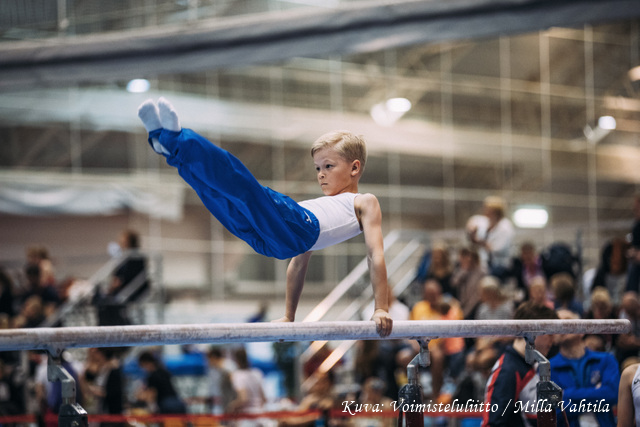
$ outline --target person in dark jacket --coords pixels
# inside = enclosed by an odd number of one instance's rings
[[[145,388],[138,393],[138,399],[145,402],[156,409],[158,414],[183,414],[187,413],[185,404],[180,398],[172,382],[172,377],[169,371],[164,367],[153,353],[146,351],[140,354],[138,358],[138,364],[147,373],[146,384]]]
[[[513,345],[507,347],[493,367],[486,386],[484,402],[492,409],[483,413],[482,427],[516,427],[535,426],[537,415],[535,411],[536,388],[539,378],[536,367],[528,364],[525,360],[526,339],[521,336],[514,340]],[[514,316],[516,320],[531,320],[558,319],[555,311],[551,308],[528,301],[519,306]],[[544,356],[548,355],[553,343],[553,335],[540,335],[535,338],[534,347]]]

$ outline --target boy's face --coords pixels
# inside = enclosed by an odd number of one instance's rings
[[[337,151],[332,148],[324,148],[317,151],[313,157],[314,163],[317,173],[317,178],[324,195],[331,196],[347,192],[357,192],[357,178],[360,171],[360,160],[355,160],[351,162],[344,159]]]

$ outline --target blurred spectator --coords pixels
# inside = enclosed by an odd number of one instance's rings
[[[628,249],[628,244],[623,238],[615,238],[606,244],[602,251],[600,264],[595,272],[595,276],[589,289],[589,293],[584,296],[588,299],[595,288],[602,287],[607,289],[611,297],[613,305],[618,305],[622,302],[622,297],[625,291],[627,276],[627,262],[626,253]]]
[[[534,278],[545,275],[542,269],[540,256],[536,251],[534,243],[526,242],[520,246],[520,256],[513,259],[513,275],[516,280],[517,287],[523,292],[522,300],[528,299],[530,286]]]
[[[507,320],[513,318],[514,308],[514,304],[512,300],[508,298],[502,293],[500,284],[497,278],[493,276],[485,276],[480,282],[480,295],[481,303],[478,308],[476,314],[476,320]]]
[[[39,281],[41,286],[55,286],[56,283],[54,267],[49,255],[48,249],[41,245],[29,246],[26,251],[27,264],[26,268],[32,265],[39,266]]]
[[[0,267],[0,314],[5,313],[9,318],[15,316],[14,297],[14,285],[12,280],[5,270],[4,268]]]
[[[99,413],[99,398],[93,393],[90,390],[94,385],[101,367],[101,359],[96,348],[88,348],[87,351],[82,373],[79,378],[78,388],[79,386],[83,392],[84,400],[84,409],[90,414],[95,414]]]
[[[634,224],[630,236],[630,247],[627,254],[629,263],[628,275],[627,277],[626,290],[631,291],[640,292],[640,194],[636,194],[634,197],[632,210],[634,217]]]
[[[451,285],[451,278],[453,270],[452,264],[450,258],[449,249],[444,242],[438,242],[433,245],[431,252],[431,259],[427,274],[426,279],[433,279],[439,282],[442,289],[442,293],[455,295],[452,290]]]
[[[526,339],[518,336],[511,346],[507,347],[494,366],[487,382],[484,401],[489,407],[498,409],[484,412],[482,426],[500,426],[519,427],[527,425],[525,419],[535,422],[536,414],[531,410],[535,410],[536,390],[536,385],[539,381],[539,376],[536,372],[536,368],[525,361]],[[529,320],[557,319],[557,315],[553,309],[530,302],[520,304],[513,317],[518,320]],[[534,346],[543,356],[547,355],[553,343],[553,335],[540,335],[535,338]],[[522,410],[528,406],[529,410]]]
[[[125,397],[124,375],[121,366],[121,362],[119,358],[121,349],[116,348],[96,348],[90,349],[91,355],[88,359],[88,365],[84,373],[81,377],[80,382],[83,387],[85,399],[91,399],[95,402],[94,407],[98,414],[122,415],[124,411]],[[114,427],[122,425],[121,423],[102,423],[101,426],[106,427]]]
[[[546,278],[542,276],[537,276],[532,279],[529,289],[529,301],[537,305],[545,306],[550,308],[554,308],[554,304],[549,297],[550,293],[547,284]]]
[[[579,255],[574,254],[572,247],[568,244],[561,241],[556,241],[545,248],[541,253],[542,268],[548,281],[555,275],[561,273],[569,274],[574,280],[578,278],[581,268],[581,259]]]
[[[454,271],[451,280],[451,285],[461,305],[465,319],[471,319],[475,318],[475,312],[480,302],[480,295],[479,282],[485,275],[480,265],[479,256],[476,250],[464,247],[459,252],[459,261],[458,265]]]
[[[28,300],[35,296],[39,298],[43,311],[45,317],[53,313],[56,309],[60,302],[59,294],[55,285],[43,281],[42,276],[41,267],[37,264],[28,264],[25,268],[25,274],[27,282],[24,292],[21,298],[21,305],[24,306]]]
[[[583,305],[575,299],[575,287],[576,287],[574,279],[569,273],[557,273],[551,277],[551,283],[550,281],[551,288],[554,294],[554,307],[556,310],[565,309],[577,313],[582,317],[583,313]]]
[[[442,294],[442,288],[438,281],[433,279],[427,279],[423,286],[423,299],[414,305],[410,313],[410,320],[434,320],[439,318],[442,314],[439,305]]]
[[[125,258],[115,271],[109,288],[108,295],[113,297],[117,296],[129,286],[135,288],[130,294],[125,297],[125,302],[136,302],[148,289],[149,284],[146,269],[146,258],[139,252],[140,244],[140,238],[138,232],[131,230],[124,230],[119,234],[118,243]]]
[[[614,357],[608,353],[591,351],[585,345],[582,334],[562,334],[555,337],[559,346],[559,353],[550,359],[551,369],[551,380],[563,389],[563,400],[578,404],[582,403],[597,406],[602,402],[612,408],[616,405],[620,376],[617,363]],[[559,416],[557,426],[576,427],[588,425],[597,425],[603,427],[612,427],[616,425],[612,410],[587,412],[579,409],[584,405],[579,405],[578,410],[565,410],[569,425],[565,423],[564,417]],[[558,317],[563,320],[576,319],[581,318],[577,313],[561,308],[558,312]]]
[[[169,371],[164,368],[161,363],[154,354],[148,351],[144,351],[138,357],[138,364],[147,374],[144,387],[138,390],[136,398],[141,403],[145,404],[147,409],[152,413],[169,414],[186,414],[186,407],[184,403],[180,398],[172,382],[172,376]]]
[[[364,340],[356,342],[356,351],[354,373],[356,382],[362,384],[368,377],[377,377],[383,380],[387,385],[385,393],[389,397],[396,399],[401,385],[397,382],[396,375],[397,369],[404,369],[406,366],[397,364],[397,356],[399,352],[406,348],[411,347],[409,343],[403,340]]]
[[[483,214],[487,219],[485,236],[481,238],[480,225],[470,225],[467,231],[471,241],[479,246],[484,255],[481,255],[481,259],[486,259],[487,266],[490,274],[503,281],[509,276],[511,269],[511,250],[515,233],[512,223],[505,215],[506,207],[504,200],[496,196],[490,196],[484,199],[483,210]]]
[[[19,371],[16,367],[7,365],[0,359],[0,416],[5,416],[20,415],[25,413],[24,388],[24,384]]]
[[[591,294],[591,304],[590,308],[585,314],[585,319],[618,319],[618,308],[613,305],[610,298],[608,289],[602,287],[596,287]],[[610,334],[602,334],[598,335],[592,334],[584,337],[585,343],[590,350],[613,352],[616,335]]]
[[[636,292],[632,291],[628,291],[623,296],[619,317],[623,319],[628,319],[631,324],[631,332],[626,334],[621,334],[617,337],[616,344],[616,355],[617,359],[620,364],[626,359],[630,357],[638,357],[640,349],[640,301]]]
[[[430,370],[432,378],[432,390],[434,399],[441,398],[440,393],[445,379],[445,368],[448,368],[449,375],[454,379],[459,375],[464,368],[464,356],[465,342],[462,336],[430,340],[429,347],[431,361]],[[416,303],[411,312],[410,320],[463,320],[463,313],[458,301],[450,296],[443,296],[441,286],[436,280],[428,279],[425,284],[423,301]]]
[[[14,317],[13,327],[18,328],[33,328],[38,327],[43,323],[46,318],[41,298],[37,295],[30,295],[24,302],[18,315]]]
[[[466,359],[465,370],[459,379],[456,390],[453,397],[463,404],[469,401],[478,402],[482,402],[484,398],[484,392],[492,367],[498,358],[498,352],[494,345],[494,340],[490,338],[479,338],[475,343],[475,347],[468,353]]]
[[[232,385],[230,364],[220,347],[212,346],[207,353],[208,368],[207,377],[209,388],[209,397],[211,404],[211,413],[216,414],[223,414],[228,412],[230,403],[238,397]]]
[[[235,350],[234,355],[234,360],[237,366],[237,370],[233,371],[231,375],[232,384],[237,396],[234,400],[229,403],[229,412],[246,413],[259,412],[263,407],[266,402],[263,387],[264,378],[261,371],[250,366],[249,360],[245,349],[241,347]]]
[[[329,416],[329,411],[336,406],[337,401],[334,395],[334,376],[332,371],[321,373],[316,373],[309,389],[303,391],[304,395],[295,410],[302,412],[312,410],[319,410],[323,412],[322,418],[325,422],[321,425],[329,425],[326,421]],[[286,418],[279,421],[278,427],[312,427],[317,425],[316,422],[318,418],[314,413],[308,415],[304,415]]]
[[[381,417],[374,412],[393,410],[392,401],[397,400],[397,396],[393,400],[385,395],[386,385],[382,379],[375,377],[369,377],[363,384],[361,393],[358,399],[358,404],[368,406],[361,406],[366,409],[364,412],[368,412],[372,413],[370,417],[366,416],[348,417],[347,426],[360,427],[393,427],[397,425],[396,419],[389,417]]]
[[[127,305],[132,302],[136,302],[148,292],[149,286],[149,280],[146,269],[146,258],[139,252],[140,244],[140,238],[138,233],[132,230],[123,230],[118,237],[118,246],[120,250],[115,253],[123,259],[114,272],[107,290],[104,294],[98,289],[93,301],[98,308],[98,321],[100,326],[130,324],[131,322],[127,313]]]

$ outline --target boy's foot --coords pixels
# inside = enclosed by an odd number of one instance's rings
[[[138,109],[138,115],[148,133],[149,132],[162,128],[162,125],[160,120],[158,108],[153,101],[150,99],[142,103]],[[164,154],[168,155],[169,151],[162,146],[156,138],[152,138],[151,143],[154,150],[159,154]]]
[[[139,106],[138,111],[138,115],[142,122],[147,132],[162,128],[158,108],[152,99],[148,99]]]
[[[161,123],[163,128],[169,130],[179,132],[181,128],[177,114],[174,108],[170,102],[166,98],[162,97],[158,100],[158,107],[160,118]]]

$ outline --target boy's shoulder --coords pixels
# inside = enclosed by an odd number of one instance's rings
[[[377,198],[374,194],[370,193],[357,193],[356,197],[355,198],[355,203],[379,203]]]
[[[380,211],[380,204],[376,196],[370,193],[360,193],[354,200],[354,206],[357,211],[362,212],[376,212]]]

